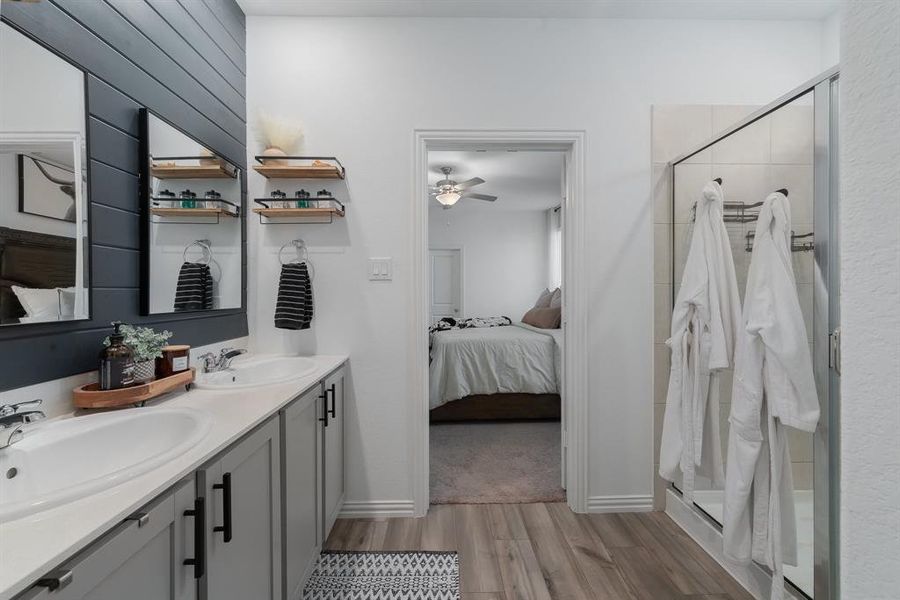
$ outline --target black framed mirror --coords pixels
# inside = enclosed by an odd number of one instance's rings
[[[141,308],[144,315],[199,312],[242,308],[243,270],[243,231],[242,170],[197,140],[146,109],[141,109],[141,169],[142,255]]]
[[[84,72],[6,23],[0,23],[0,326],[85,320],[90,318],[90,233],[87,164],[87,121]]]

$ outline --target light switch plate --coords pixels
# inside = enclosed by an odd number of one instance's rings
[[[374,257],[369,259],[369,265],[368,270],[369,280],[376,281],[386,281],[392,279],[392,257]]]

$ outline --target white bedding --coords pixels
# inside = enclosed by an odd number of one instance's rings
[[[433,335],[429,384],[429,402],[432,409],[451,401],[475,394],[516,393],[559,393],[562,338],[561,330],[538,329],[522,323],[515,323],[511,326],[440,331]]]

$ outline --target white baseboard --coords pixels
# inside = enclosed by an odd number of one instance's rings
[[[592,513],[646,512],[653,510],[653,499],[652,495],[624,495],[620,496],[597,496],[589,497],[587,501],[587,512]]]
[[[717,528],[672,490],[666,489],[666,513],[673,520],[757,600],[766,600],[769,596],[771,585],[771,576],[760,566],[755,563],[740,565],[727,561],[724,556],[722,534]],[[797,600],[805,597],[793,593],[790,584],[785,585],[785,597]]]
[[[345,501],[341,510],[337,517],[342,518],[367,518],[390,517],[413,517],[415,510],[414,501],[410,500],[376,501]]]

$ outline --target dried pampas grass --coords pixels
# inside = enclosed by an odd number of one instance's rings
[[[257,117],[256,133],[258,143],[265,149],[276,148],[289,155],[297,151],[304,137],[304,127],[301,121],[284,117],[271,115],[260,111]]]

